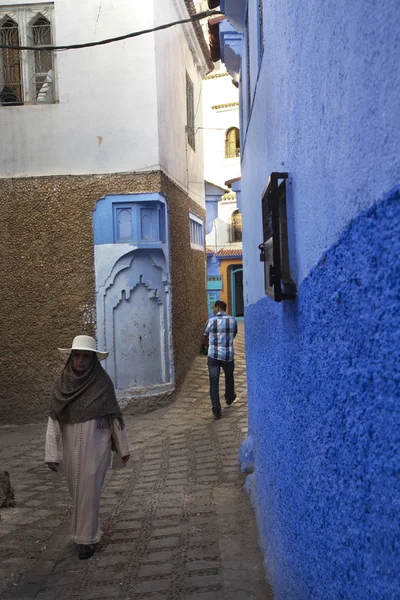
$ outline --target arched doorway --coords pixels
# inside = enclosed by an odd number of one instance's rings
[[[172,386],[173,380],[173,370],[171,332],[171,298],[168,259],[167,230],[165,217],[166,207],[161,197],[134,195],[110,195],[98,200],[93,215],[93,223],[95,246],[96,312],[97,339],[100,346],[110,353],[104,365],[119,393],[136,393],[140,390]]]

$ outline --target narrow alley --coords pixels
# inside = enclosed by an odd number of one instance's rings
[[[5,426],[0,428],[0,458],[2,467],[10,471],[18,507],[2,510],[0,526],[0,599],[45,600],[166,599],[184,598],[202,600],[272,600],[272,593],[266,583],[253,512],[248,499],[242,489],[244,477],[239,471],[237,457],[239,446],[247,431],[247,405],[243,329],[241,323],[236,345],[236,382],[238,399],[232,406],[223,408],[222,420],[213,421],[210,408],[206,357],[197,357],[174,404],[150,413],[126,418],[133,457],[126,467],[109,469],[103,494],[101,511],[104,537],[92,560],[78,561],[75,545],[69,540],[70,517],[68,493],[63,475],[50,472],[43,463],[45,425]]]

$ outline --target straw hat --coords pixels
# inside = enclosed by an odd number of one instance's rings
[[[57,348],[63,355],[69,355],[72,350],[79,350],[88,351],[96,353],[98,360],[102,360],[106,359],[110,352],[98,351],[96,349],[96,342],[94,338],[89,336],[83,335],[77,335],[73,340],[71,348]]]

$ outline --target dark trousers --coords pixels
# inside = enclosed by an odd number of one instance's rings
[[[210,387],[210,394],[212,405],[212,409],[213,413],[217,413],[221,411],[221,408],[219,394],[219,385],[220,369],[223,369],[225,376],[225,400],[232,401],[234,398],[235,393],[234,388],[234,361],[223,361],[208,357],[208,364]]]

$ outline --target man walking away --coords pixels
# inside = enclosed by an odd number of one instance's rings
[[[212,409],[215,419],[221,418],[221,407],[219,395],[219,380],[221,366],[225,375],[225,399],[228,406],[232,404],[236,397],[234,389],[234,349],[233,342],[237,332],[237,323],[235,318],[226,314],[226,303],[220,300],[215,302],[213,309],[214,316],[207,321],[203,337],[203,342],[204,346],[208,346],[208,364]]]

